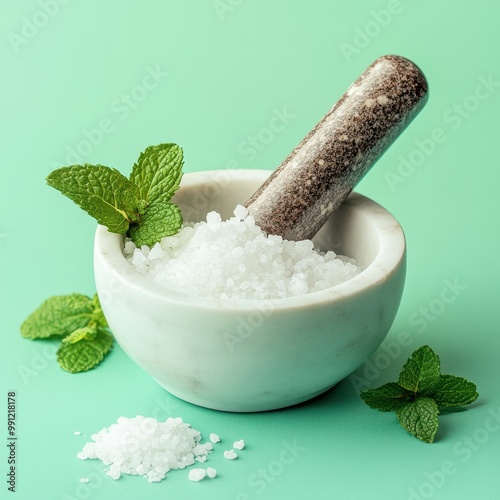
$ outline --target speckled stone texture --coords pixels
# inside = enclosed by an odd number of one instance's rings
[[[374,61],[332,108],[290,154],[269,178],[245,204],[264,231],[291,240],[311,239],[367,172],[425,105],[428,95],[427,81],[418,67],[410,61],[400,56],[386,55]]]

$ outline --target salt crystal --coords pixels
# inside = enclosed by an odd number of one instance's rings
[[[81,432],[80,431],[76,431],[75,430],[74,435],[77,436],[81,435]]]
[[[135,246],[133,242],[129,240],[125,242],[125,247],[124,249],[125,253],[133,253]]]
[[[236,218],[241,221],[245,219],[247,217],[248,213],[248,209],[245,207],[241,205],[237,205],[237,206],[233,212]]]
[[[224,456],[226,459],[233,460],[237,458],[237,455],[234,450],[230,449],[232,450],[228,450],[224,451]]]
[[[151,249],[150,253],[149,251],[148,259],[151,261],[155,260],[160,259],[165,255],[165,251],[164,251],[159,243],[156,243]]]
[[[84,477],[83,477],[81,478],[80,479],[80,483],[88,483],[89,481],[89,479]]]
[[[222,220],[220,214],[214,211],[207,213],[206,221],[209,227],[216,227],[220,224]]]
[[[216,477],[217,473],[216,469],[209,467],[206,469],[207,475],[208,477],[212,479]]]
[[[210,433],[209,438],[211,442],[215,444],[216,443],[220,442],[221,441],[220,436],[214,433]]]
[[[323,253],[316,250],[312,241],[288,241],[279,236],[272,235],[268,236],[257,226],[245,207],[239,205],[234,211],[235,217],[223,222],[218,212],[207,213],[207,222],[186,223],[182,230],[174,236],[166,237],[150,249],[145,246],[138,248],[130,241],[126,240],[124,252],[127,261],[143,275],[164,287],[178,292],[205,297],[228,299],[271,299],[301,295],[333,287],[356,276],[361,270],[351,258],[336,256],[334,252]]]
[[[205,469],[199,468],[190,469],[190,470],[188,474],[188,478],[192,481],[200,481],[205,478],[206,474],[207,476],[207,472]]]
[[[233,443],[233,447],[239,450],[241,450],[245,447],[245,443],[243,439],[238,441],[237,441]]]

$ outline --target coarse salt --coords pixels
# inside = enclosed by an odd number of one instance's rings
[[[186,223],[182,230],[174,236],[165,237],[151,248],[144,246],[138,248],[128,239],[125,244],[124,253],[127,260],[137,271],[165,288],[186,294],[225,299],[277,299],[311,293],[335,286],[356,276],[361,270],[352,259],[336,255],[332,250],[325,253],[316,250],[312,241],[306,240],[297,242],[284,240],[281,236],[267,235],[258,227],[246,208],[239,205],[234,211],[234,216],[223,222],[219,213],[213,212],[207,213],[206,222]]]
[[[189,469],[188,478],[192,481],[200,481],[205,478],[206,474],[207,476],[207,472],[205,469],[199,468]]]
[[[209,438],[212,443],[217,443],[221,441],[220,436],[215,433],[210,433]]]
[[[235,449],[241,450],[245,447],[245,443],[243,439],[238,441],[237,441],[233,443],[233,448],[237,448]]]
[[[180,418],[169,418],[163,422],[141,416],[133,418],[120,417],[116,423],[92,436],[93,442],[87,442],[77,456],[81,459],[99,459],[108,466],[107,475],[114,479],[119,479],[121,474],[140,475],[147,478],[151,482],[161,481],[171,469],[182,469],[191,465],[197,460],[205,460],[212,447],[211,443],[200,444],[201,436],[199,431],[193,429]]]
[[[226,459],[233,460],[237,458],[237,455],[234,450],[230,449],[232,450],[228,450],[224,451],[224,456]]]

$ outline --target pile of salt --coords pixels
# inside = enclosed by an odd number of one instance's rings
[[[193,429],[180,418],[169,418],[164,422],[160,422],[153,418],[146,418],[140,415],[134,418],[120,417],[116,423],[91,436],[94,442],[86,443],[77,457],[83,460],[97,458],[109,466],[107,474],[114,479],[118,479],[122,474],[139,475],[146,477],[150,482],[157,482],[162,480],[170,469],[182,469],[195,463],[196,458],[206,457],[212,449],[212,443],[200,444],[201,436],[199,431]]]
[[[124,252],[126,258],[139,272],[164,287],[175,291],[197,296],[227,299],[276,299],[316,292],[342,283],[357,275],[360,271],[354,260],[339,256],[332,251],[322,253],[316,250],[311,240],[288,241],[279,236],[267,235],[255,223],[254,219],[243,206],[236,206],[233,217],[224,222],[217,212],[209,212],[204,223],[188,224],[176,235],[164,238],[152,247],[137,248],[131,240],[126,242]]]

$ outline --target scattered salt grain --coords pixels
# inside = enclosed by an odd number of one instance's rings
[[[214,433],[210,433],[209,438],[211,442],[215,444],[216,443],[220,442],[221,441],[220,436]]]
[[[205,478],[206,474],[207,476],[207,472],[205,469],[199,468],[193,468],[195,469],[190,469],[188,475],[189,480],[194,481],[200,481]]]
[[[356,276],[361,270],[352,259],[336,255],[333,251],[324,253],[316,250],[312,241],[307,240],[297,242],[284,240],[279,236],[272,235],[268,236],[258,227],[246,208],[240,205],[234,210],[234,216],[225,222],[217,212],[207,213],[206,222],[186,223],[182,230],[174,236],[165,237],[150,249],[145,245],[138,249],[131,240],[125,243],[124,254],[128,262],[142,274],[162,286],[178,292],[205,297],[236,299],[276,299],[319,291],[342,283]]]
[[[216,477],[217,473],[216,469],[209,467],[206,469],[207,475],[208,477],[212,479]]]
[[[80,431],[76,431],[75,430],[74,435],[77,436],[81,435],[81,432]]]
[[[83,477],[81,478],[80,479],[80,483],[88,483],[89,481],[89,479],[84,477]]]
[[[243,439],[238,441],[237,441],[233,443],[233,447],[239,450],[241,450],[245,447],[245,443]]]
[[[164,422],[160,422],[153,418],[146,418],[141,415],[134,418],[120,417],[116,423],[91,436],[93,441],[86,443],[77,457],[81,459],[99,459],[108,466],[107,475],[117,480],[122,474],[139,475],[145,477],[151,482],[160,482],[171,469],[182,469],[191,465],[199,458],[206,457],[210,450],[211,443],[200,444],[201,436],[199,431],[193,429],[180,418],[169,418]]]
[[[230,449],[232,450],[228,450],[224,451],[224,456],[226,459],[233,460],[237,458],[237,455],[234,450]]]

